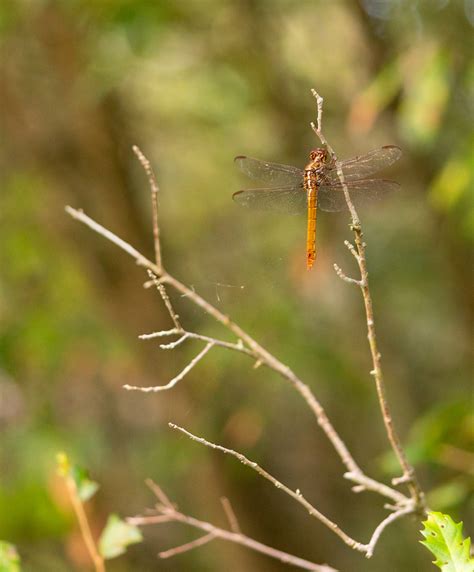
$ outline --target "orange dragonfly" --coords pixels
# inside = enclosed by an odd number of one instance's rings
[[[331,159],[327,149],[317,148],[310,152],[310,160],[304,169],[286,165],[273,163],[245,156],[237,156],[234,161],[239,169],[247,176],[272,186],[265,188],[241,190],[233,194],[234,201],[243,206],[260,210],[269,210],[292,214],[307,214],[307,234],[306,238],[307,268],[312,268],[316,258],[316,220],[318,208],[324,211],[335,212],[347,209],[344,192],[337,173],[337,164]],[[391,165],[401,157],[401,150],[398,146],[388,145],[372,151],[364,155],[358,156],[339,162],[352,200],[356,206],[362,204],[367,200],[378,198],[399,187],[398,183],[390,180],[369,178],[373,174]]]

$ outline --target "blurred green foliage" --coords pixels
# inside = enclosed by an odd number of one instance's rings
[[[21,572],[20,559],[15,547],[11,544],[0,540],[0,572]]]
[[[310,384],[360,463],[380,479],[394,476],[370,378],[360,297],[333,274],[334,261],[350,273],[351,260],[342,243],[349,236],[346,216],[321,214],[318,220],[318,261],[312,273],[304,269],[304,224],[299,219],[252,214],[238,210],[229,197],[243,182],[232,170],[232,157],[241,153],[303,166],[310,149],[318,144],[308,125],[316,113],[309,89],[314,86],[325,98],[324,131],[341,158],[392,142],[403,147],[404,159],[387,175],[401,181],[400,194],[362,212],[379,337],[394,415],[425,488],[433,490],[432,505],[467,521],[472,501],[472,415],[467,405],[471,391],[473,298],[471,265],[474,224],[472,132],[474,69],[471,55],[472,2],[353,1],[217,0],[166,1],[8,0],[0,4],[0,104],[2,123],[0,218],[0,428],[0,536],[17,545],[26,571],[88,570],[88,558],[54,473],[54,453],[65,448],[97,477],[103,493],[89,502],[93,529],[102,530],[110,513],[135,514],[151,503],[142,479],[153,476],[192,515],[218,522],[222,517],[217,498],[229,495],[247,532],[262,541],[343,570],[361,566],[356,556],[239,465],[200,449],[167,431],[167,421],[173,420],[214,441],[242,450],[280,478],[309,493],[313,502],[363,541],[383,515],[377,499],[352,496],[341,476],[342,468],[298,396],[263,369],[252,370],[244,359],[216,349],[173,393],[149,397],[122,392],[122,384],[151,385],[169,380],[201,349],[194,343],[170,354],[136,339],[139,334],[170,326],[157,293],[140,287],[147,278],[128,258],[66,218],[64,204],[79,207],[151,256],[150,207],[145,178],[130,149],[137,142],[154,164],[160,186],[160,218],[166,266],[243,326]],[[386,533],[373,559],[363,564],[365,570],[432,569],[411,522],[399,522]],[[214,544],[159,564],[163,570],[281,570],[279,566],[237,548]],[[111,564],[111,570],[155,570],[157,551],[195,538],[189,530],[166,527],[148,531],[145,542]],[[184,298],[172,297],[186,328],[221,337],[226,334]]]

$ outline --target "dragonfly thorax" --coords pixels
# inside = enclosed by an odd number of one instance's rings
[[[321,174],[327,162],[328,156],[328,151],[324,148],[316,148],[310,152],[310,162],[306,165],[305,170],[307,171],[311,171],[317,175]]]

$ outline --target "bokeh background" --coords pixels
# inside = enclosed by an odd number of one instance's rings
[[[259,540],[317,562],[327,562],[340,570],[433,570],[430,554],[418,542],[419,523],[406,518],[387,529],[371,562],[349,549],[317,521],[248,469],[169,431],[169,420],[207,438],[243,452],[295,489],[299,487],[318,508],[363,542],[386,512],[375,494],[354,495],[342,477],[343,468],[299,395],[265,368],[253,369],[245,357],[215,349],[173,392],[150,395],[124,392],[122,384],[159,385],[174,376],[202,347],[195,342],[165,353],[153,342],[139,342],[138,334],[171,327],[157,292],[141,287],[148,277],[127,256],[65,215],[64,205],[77,206],[152,257],[151,215],[147,181],[130,147],[138,143],[153,163],[161,189],[160,204],[163,254],[167,269],[233,318],[302,377],[312,388],[362,467],[379,480],[398,474],[381,422],[371,377],[362,303],[358,292],[337,278],[331,265],[336,261],[349,273],[356,271],[342,240],[350,238],[348,215],[320,213],[318,225],[319,258],[312,272],[305,271],[304,219],[241,210],[230,200],[233,191],[249,183],[233,170],[232,157],[242,153],[303,166],[317,141],[308,124],[316,118],[311,86],[325,97],[324,132],[342,158],[385,144],[400,144],[405,155],[388,174],[402,184],[399,194],[362,211],[378,334],[394,417],[432,506],[468,523],[472,484],[471,330],[473,313],[471,248],[474,231],[472,145],[474,67],[472,57],[474,3],[470,0],[299,0],[115,0],[5,0],[0,4],[1,216],[0,449],[0,538],[16,544],[27,572],[91,570],[62,482],[56,476],[55,453],[64,450],[102,485],[88,508],[95,533],[99,533],[109,513],[135,515],[154,502],[143,480],[152,476],[189,515],[225,525],[218,497],[229,496],[245,532]],[[199,533],[176,524],[144,529],[145,541],[107,565],[111,571],[277,571],[284,565],[220,541],[167,561],[157,561],[157,552],[196,538]],[[230,339],[229,335],[187,300],[169,292],[186,328]]]

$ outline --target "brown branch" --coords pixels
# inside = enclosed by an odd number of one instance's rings
[[[160,236],[158,220],[158,196],[159,188],[150,162],[141,151],[138,146],[133,146],[132,148],[145,171],[147,175],[151,191],[152,203],[153,229],[154,242],[155,258],[155,262],[160,275],[162,268],[162,261],[160,241]]]
[[[100,554],[95,543],[83,504],[80,500],[78,490],[73,478],[68,475],[65,480],[71,501],[73,507],[77,518],[82,536],[88,552],[93,563],[96,572],[105,572],[105,566],[103,557]]]
[[[291,369],[280,361],[261,346],[248,334],[228,317],[203,298],[196,292],[175,278],[163,271],[160,273],[156,264],[149,260],[129,244],[79,210],[68,206],[64,209],[75,219],[81,222],[116,245],[134,258],[137,264],[149,269],[157,275],[160,283],[167,283],[233,333],[249,349],[259,362],[267,366],[293,385],[303,398],[315,416],[318,423],[351,475],[350,480],[363,485],[366,490],[371,490],[389,498],[397,504],[402,505],[406,503],[407,499],[402,493],[386,485],[364,475],[327,416],[324,409],[310,389],[308,385],[301,381]],[[164,331],[153,335],[167,335]],[[168,330],[169,334],[177,332],[174,330]]]
[[[195,540],[190,542],[168,550],[160,552],[158,555],[160,558],[164,559],[172,557],[176,555],[184,553],[198,547],[202,546],[215,539],[217,536],[211,532]]]
[[[214,539],[224,540],[238,544],[292,566],[313,572],[338,572],[333,568],[324,564],[317,564],[274,548],[257,541],[239,532],[226,530],[215,526],[208,522],[199,520],[176,510],[170,501],[163,503],[162,498],[164,494],[159,486],[153,483],[153,488],[160,502],[156,507],[157,511],[156,515],[137,516],[126,519],[131,525],[142,526],[173,521],[186,524],[207,533],[207,535],[185,545],[160,553],[159,556],[163,557],[163,553],[167,557],[189,550]]]
[[[398,517],[413,511],[413,502],[397,490],[365,475],[359,467],[326,415],[325,411],[308,386],[289,368],[259,344],[232,320],[190,288],[166,272],[162,265],[159,241],[157,187],[149,162],[140,151],[135,150],[147,172],[152,193],[153,218],[156,262],[150,261],[130,245],[80,211],[67,207],[66,211],[74,218],[80,221],[118,246],[134,258],[137,263],[153,273],[151,283],[157,286],[174,324],[174,329],[142,335],[141,339],[179,335],[177,340],[160,346],[164,349],[174,349],[189,338],[206,341],[208,345],[180,374],[165,386],[145,388],[125,387],[145,391],[159,391],[170,388],[180,381],[193,366],[215,345],[241,352],[253,358],[258,365],[263,364],[280,375],[298,391],[314,414],[319,424],[347,469],[344,477],[354,483],[353,491],[358,492],[366,490],[376,492],[394,501],[394,513],[377,527],[369,544],[365,545],[353,540],[303,498],[299,491],[294,492],[261,469],[265,477],[298,501],[314,516],[323,522],[353,548],[370,555],[381,532],[387,525]],[[380,366],[380,357],[376,349],[373,314],[368,286],[365,258],[365,245],[362,241],[359,218],[350,198],[343,174],[333,150],[327,143],[321,131],[322,113],[322,99],[314,92],[318,102],[318,127],[312,126],[335,160],[352,219],[356,247],[346,241],[346,245],[356,260],[361,271],[361,281],[346,276],[340,268],[336,267],[339,276],[347,282],[357,284],[363,292],[366,309],[369,338],[380,401],[387,403],[380,397],[380,388],[384,389],[383,383],[376,366]],[[169,285],[183,296],[202,309],[236,336],[238,341],[234,344],[185,331],[182,327],[165,290],[165,285]],[[266,551],[249,545],[256,542],[237,533],[225,531],[225,535],[234,535],[240,538],[231,540],[261,551]],[[392,425],[389,412],[383,415],[391,442],[395,433],[389,430]],[[402,464],[405,478],[409,479],[413,498],[413,488],[416,482]],[[167,522],[169,515],[164,514],[152,518]],[[239,453],[233,452],[241,460],[246,459],[250,466],[256,465]],[[166,511],[176,510],[162,501]],[[217,445],[209,444],[225,452],[232,452]],[[403,452],[399,443],[393,450]],[[201,530],[211,531],[201,526]]]
[[[222,505],[230,526],[231,530],[236,533],[241,533],[241,531],[237,518],[230,502],[228,498],[222,496],[221,501]]]
[[[367,547],[366,553],[366,557],[369,558],[372,556],[376,545],[382,533],[389,524],[402,517],[414,513],[416,509],[413,502],[409,505],[393,512],[384,519],[376,528]]]
[[[394,485],[402,482],[406,482],[417,509],[421,512],[425,510],[424,494],[417,480],[413,466],[409,463],[394,425],[387,398],[381,363],[381,355],[378,349],[375,326],[372,299],[369,286],[365,247],[360,219],[353,203],[345,180],[343,171],[335,153],[323,134],[322,129],[323,99],[313,88],[312,93],[317,103],[317,124],[312,123],[311,127],[322,143],[327,149],[337,168],[337,173],[344,191],[345,198],[351,217],[351,227],[354,233],[356,249],[347,240],[345,243],[357,261],[360,272],[360,280],[348,279],[336,265],[335,268],[337,273],[344,281],[354,283],[360,286],[364,302],[366,317],[369,344],[373,367],[371,373],[375,380],[379,403],[389,441],[403,471],[402,479],[393,481]]]
[[[143,334],[138,337],[143,340],[148,340],[156,338],[182,334],[176,341],[165,344],[160,344],[160,349],[174,349],[188,339],[194,339],[213,343],[214,345],[242,353],[251,357],[256,358],[255,353],[244,346],[241,340],[236,343],[228,342],[207,336],[184,330],[174,329],[155,332],[148,334]]]
[[[156,287],[175,326],[176,330],[183,331],[182,327],[179,320],[179,315],[175,311],[172,305],[169,297],[163,284],[159,282],[158,278],[156,276],[152,271],[148,269],[147,271],[153,283]]]
[[[303,398],[316,417],[318,423],[330,441],[349,472],[363,474],[341,438],[329,420],[324,409],[310,389],[304,382],[300,380],[292,370],[267,351],[239,326],[228,317],[194,291],[172,276],[158,269],[157,265],[146,258],[140,252],[89,217],[83,211],[67,206],[65,210],[75,219],[81,222],[116,245],[134,258],[137,264],[149,269],[157,275],[161,283],[170,285],[176,290],[195,304],[228,329],[250,349],[259,361],[277,373],[293,385]],[[396,500],[393,495],[389,498]]]
[[[166,384],[161,386],[150,386],[146,387],[138,386],[132,386],[127,384],[123,386],[124,389],[129,390],[141,391],[146,393],[151,392],[156,392],[168,390],[172,388],[188,374],[195,366],[208,352],[214,345],[214,341],[210,341],[203,349],[200,353],[196,355],[186,367],[176,376],[172,380]]]
[[[182,433],[190,439],[210,448],[232,456],[236,458],[243,464],[249,467],[255,471],[261,476],[273,484],[277,489],[281,490],[300,504],[307,510],[309,514],[318,520],[343,540],[343,542],[355,550],[363,553],[369,558],[372,556],[375,545],[386,526],[401,516],[414,512],[414,503],[410,502],[405,505],[385,519],[375,530],[369,543],[365,544],[358,542],[345,533],[339,526],[319,511],[304,497],[299,489],[294,491],[274,477],[255,462],[250,460],[241,453],[206,440],[193,434],[181,427],[172,423],[168,423],[169,427]]]

